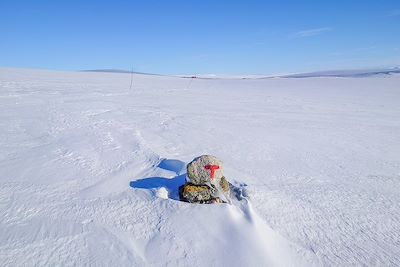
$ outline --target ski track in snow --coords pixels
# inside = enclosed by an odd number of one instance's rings
[[[130,74],[57,72],[33,70],[0,69],[0,255],[1,266],[63,266],[68,265],[125,266],[309,266],[400,265],[400,159],[400,75],[363,78],[323,78],[248,80],[191,80],[173,77],[150,76],[135,74],[133,90],[129,90]],[[232,205],[195,205],[176,201],[176,188],[183,182],[186,163],[195,157],[205,153],[216,155],[224,161],[228,180],[245,185],[249,198]]]

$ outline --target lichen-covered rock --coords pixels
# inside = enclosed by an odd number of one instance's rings
[[[197,185],[190,183],[186,183],[186,184],[180,187],[179,194],[181,200],[184,201],[192,203],[220,203],[222,202],[219,197],[215,197],[216,191],[217,190],[206,185]]]
[[[201,185],[210,183],[219,186],[220,181],[223,176],[223,168],[222,161],[213,156],[209,155],[204,155],[194,159],[194,160],[187,165],[187,176],[190,182],[197,185]]]
[[[211,155],[204,155],[194,159],[194,160],[187,165],[187,173],[188,183],[182,186],[180,194],[182,200],[194,203],[220,203],[231,202],[230,198],[231,194],[230,184],[223,175],[223,168],[222,161]]]
[[[226,179],[224,176],[222,176],[219,184],[220,186],[221,191],[228,197],[230,196],[230,184]]]

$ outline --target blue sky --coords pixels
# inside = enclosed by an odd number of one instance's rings
[[[264,74],[302,72],[322,70],[400,66],[400,1],[381,0],[291,1],[210,1],[206,0],[190,1],[154,1],[150,0],[136,1],[111,0],[107,1],[49,0],[22,1],[18,0],[0,0],[0,67],[21,67],[63,70],[75,70],[109,68],[134,70],[146,72],[170,74],[196,73],[241,74]]]

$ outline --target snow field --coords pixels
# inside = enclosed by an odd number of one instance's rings
[[[0,69],[0,260],[4,266],[58,265],[132,266],[224,266],[347,266],[351,265],[400,266],[400,171],[400,75],[394,75],[358,78],[309,77],[300,79],[286,78],[260,79],[192,79],[134,74],[133,90],[129,90],[130,74],[58,72],[32,70]],[[201,154],[211,154],[223,159],[227,178],[237,184],[245,184],[250,199],[233,205],[194,205],[177,201],[176,189],[184,178],[186,163]]]

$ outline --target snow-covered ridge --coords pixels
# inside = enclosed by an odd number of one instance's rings
[[[10,69],[0,69],[0,261],[2,266],[63,266],[67,265],[120,266],[399,266],[400,244],[400,75],[375,75],[362,78],[310,77],[302,79],[198,79],[138,74],[91,72],[63,72]],[[185,177],[185,164],[201,154],[211,154],[223,159],[226,176],[236,184],[246,187],[250,199],[235,205],[193,205],[175,200],[172,193]]]
[[[293,74],[280,76],[280,77],[291,78],[299,78],[322,77],[368,77],[382,75],[399,74],[400,72],[400,68],[398,67],[392,67],[394,68],[374,69],[349,70],[320,71],[316,72]]]
[[[195,74],[177,75],[173,75],[176,77],[192,78],[209,79],[255,79],[278,78],[302,78],[325,77],[368,77],[382,75],[400,74],[400,67],[393,67],[391,68],[386,68],[364,69],[342,70],[336,70],[320,71],[304,73],[285,74],[271,75],[231,75],[209,74]],[[95,70],[84,70],[85,72],[126,73],[144,74],[151,75],[158,75],[160,74],[155,74],[139,72],[132,72],[127,70],[109,69],[97,69]]]
[[[95,69],[91,70],[82,70],[82,72],[91,72],[108,73],[117,73],[134,74],[153,75],[159,75],[161,74],[157,74],[142,72],[133,71],[118,69]]]

